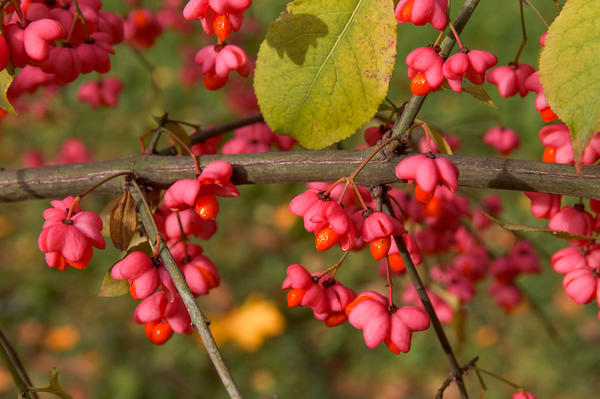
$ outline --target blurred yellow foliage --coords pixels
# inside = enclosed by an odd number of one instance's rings
[[[14,229],[14,224],[6,217],[2,215],[0,215],[0,238],[4,237],[11,233]]]
[[[266,338],[273,336],[279,335],[285,330],[285,321],[284,317],[272,301],[266,300],[259,294],[255,293],[251,293],[243,304],[239,307],[233,309],[223,316],[219,318],[216,317],[211,320],[210,328],[216,341],[219,345],[229,340],[245,351],[253,352],[259,349],[263,344]]]
[[[66,351],[74,347],[79,341],[80,336],[78,330],[74,326],[70,325],[63,325],[65,326],[54,327],[49,330],[46,335],[44,339],[44,346],[50,350],[59,351]]]

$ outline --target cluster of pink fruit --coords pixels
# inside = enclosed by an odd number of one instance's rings
[[[237,46],[224,43],[232,32],[240,30],[243,20],[243,14],[252,4],[252,0],[189,0],[183,11],[184,18],[188,20],[200,20],[205,33],[209,35],[215,33],[218,38],[218,44],[207,46],[198,51],[195,56],[195,62],[202,67],[205,87],[210,90],[217,90],[226,84],[230,71],[235,70],[242,76],[248,76],[250,72],[250,66],[246,52]]]
[[[204,295],[219,284],[220,278],[219,273],[209,258],[203,255],[202,247],[188,241],[188,237],[194,236],[207,241],[217,230],[215,219],[219,210],[217,196],[232,197],[240,194],[231,182],[232,166],[224,161],[215,161],[207,166],[197,178],[180,180],[171,186],[165,193],[163,206],[159,207],[154,216],[157,227],[164,238],[192,293],[197,296]],[[168,273],[156,253],[150,255],[134,249],[111,268],[111,277],[116,280],[128,280],[131,296],[140,302],[134,313],[135,322],[145,325],[147,339],[158,345],[165,343],[174,333],[190,333],[192,328],[189,315]],[[101,234],[102,221],[98,215],[89,211],[81,211],[78,198],[68,197],[62,201],[51,201],[53,207],[44,211],[45,224],[38,240],[39,248],[44,252],[48,266],[63,270],[71,266],[83,270],[90,261],[94,247],[102,249],[106,246]]]
[[[521,291],[515,281],[520,274],[540,272],[538,257],[528,242],[516,242],[506,255],[493,258],[483,242],[483,233],[492,223],[481,211],[496,216],[501,210],[498,196],[487,197],[481,210],[470,211],[467,197],[456,194],[458,174],[456,166],[446,158],[430,152],[406,157],[395,168],[397,178],[416,183],[413,195],[390,186],[385,189],[395,216],[378,211],[377,202],[366,187],[349,183],[343,184],[311,183],[308,190],[294,198],[290,204],[290,212],[304,218],[304,228],[315,235],[315,247],[322,252],[337,244],[344,252],[361,250],[367,243],[375,261],[384,260],[379,269],[381,276],[404,274],[405,266],[393,237],[402,237],[411,260],[416,266],[422,262],[422,252],[432,255],[443,254],[449,262],[432,266],[430,270],[430,279],[433,290],[427,289],[437,316],[443,322],[450,323],[456,311],[464,312],[463,305],[473,299],[477,285],[489,275],[493,280],[488,290],[499,306],[509,312],[522,301]],[[362,329],[367,346],[374,347],[384,341],[393,353],[407,352],[410,345],[410,332],[425,329],[429,323],[415,290],[409,283],[401,299],[415,306],[398,306],[394,304],[391,291],[386,297],[372,291],[357,294],[334,278],[340,266],[339,262],[322,273],[310,274],[300,265],[290,265],[282,288],[288,289],[288,305],[292,307],[300,305],[311,308],[317,320],[324,321],[327,326],[339,325],[347,320],[357,328]],[[386,129],[382,127],[371,127],[365,133],[365,138],[373,144],[373,138]],[[465,227],[470,219],[474,228]],[[446,300],[453,296],[453,306]],[[445,292],[444,297],[437,295],[441,291]]]
[[[110,54],[114,53],[113,46],[124,40],[123,21],[118,15],[102,10],[102,2],[98,0],[86,0],[55,2],[44,2],[23,0],[8,7],[5,13],[3,36],[0,36],[0,69],[6,68],[10,62],[13,68],[22,68],[15,78],[7,93],[11,103],[25,92],[32,92],[42,86],[60,86],[72,82],[81,74],[86,74],[94,71],[103,74],[111,70]]]
[[[408,69],[408,76],[411,80],[410,87],[413,94],[418,95],[424,95],[439,89],[446,79],[451,89],[459,94],[462,90],[462,85],[464,77],[476,85],[482,85],[486,79],[486,72],[497,64],[497,57],[489,52],[478,50],[470,50],[464,47],[456,35],[460,50],[445,61],[439,53],[439,47],[435,46],[419,47],[407,55],[406,62]],[[511,97],[518,93],[523,97],[531,91],[537,94],[535,106],[544,121],[549,122],[557,118],[547,103],[540,83],[538,73],[529,64],[519,63],[517,58],[505,66],[496,67],[487,73],[487,81],[497,86],[501,97]],[[448,26],[447,11],[447,2],[441,0],[431,1],[409,0],[403,0],[398,3],[396,10],[396,17],[399,23],[411,22],[418,26],[429,22],[437,30],[444,30]],[[546,33],[540,39],[540,44],[544,46]]]

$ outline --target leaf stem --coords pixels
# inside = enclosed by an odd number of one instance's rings
[[[523,0],[519,0],[520,15],[522,34],[523,38],[514,60],[512,64],[518,65],[518,61],[524,47],[527,41],[526,27],[525,24],[523,8]]]
[[[200,169],[196,155],[192,152],[191,148],[184,143],[178,136],[164,126],[162,126],[158,128],[158,132],[162,132],[166,133],[172,138],[176,141],[188,152],[190,156],[193,160],[196,171],[196,177],[198,177],[201,173]]]
[[[107,177],[95,184],[78,195],[76,197],[72,204],[66,217],[66,220],[70,220],[75,208],[79,203],[82,198],[91,192],[107,182],[117,177],[127,175],[131,175],[132,171],[121,171],[123,172],[118,172]]]
[[[499,375],[489,371],[481,368],[477,366],[472,367],[480,373],[483,373],[496,379],[503,382],[508,385],[518,390],[522,390],[523,389],[520,385],[513,382]]]

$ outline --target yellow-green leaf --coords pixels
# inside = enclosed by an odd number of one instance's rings
[[[393,0],[297,0],[287,5],[286,11],[270,25],[266,38],[260,47],[255,74],[255,89],[260,107],[266,122],[277,133],[294,136],[304,147],[318,149],[347,138],[373,117],[386,94],[394,66],[396,51],[396,25]]]
[[[129,283],[125,280],[117,280],[113,279],[109,271],[106,273],[97,296],[102,297],[114,297],[124,295],[129,292]]]
[[[497,108],[493,101],[485,89],[481,86],[479,86],[463,81],[462,91],[470,95],[477,100],[493,108]]]
[[[578,240],[594,240],[594,237],[580,235],[574,234],[564,231],[557,231],[545,228],[542,228],[534,226],[521,225],[509,223],[498,219],[483,211],[484,214],[493,222],[503,228],[510,231],[529,232],[540,232],[550,234],[558,238],[564,239],[569,241]]]
[[[583,152],[592,136],[600,129],[600,0],[568,0],[559,15],[551,25],[540,58],[540,79],[547,101],[554,112],[569,126],[574,147],[576,164],[580,166]]]
[[[490,106],[493,108],[497,108],[493,101],[485,89],[481,86],[475,85],[471,83],[464,79],[462,83],[462,92],[471,95],[475,99],[481,102],[486,105]],[[452,90],[446,81],[445,81],[441,87],[446,90]]]
[[[431,137],[435,144],[438,150],[441,154],[453,155],[453,152],[450,146],[442,134],[435,129],[431,127],[429,127],[430,132],[432,137]]]
[[[0,108],[10,113],[16,113],[13,106],[9,101],[7,97],[7,91],[13,80],[14,76],[9,73],[6,68],[0,72]]]

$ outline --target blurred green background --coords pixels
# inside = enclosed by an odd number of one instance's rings
[[[223,285],[198,301],[213,320],[213,328],[234,375],[246,397],[310,398],[432,398],[450,370],[432,330],[415,334],[410,353],[395,356],[383,346],[372,350],[365,347],[361,332],[347,324],[331,329],[315,321],[307,308],[288,309],[281,286],[287,265],[299,262],[312,271],[323,270],[338,259],[339,249],[317,254],[312,237],[286,209],[290,199],[305,188],[301,185],[240,187],[240,198],[222,199],[218,233],[209,241],[201,244],[222,275]],[[46,200],[0,205],[0,327],[16,348],[36,385],[46,385],[50,368],[58,367],[64,388],[76,398],[223,398],[227,397],[196,336],[174,336],[163,348],[147,342],[142,327],[133,323],[134,302],[127,296],[116,298],[96,297],[103,276],[120,255],[114,248],[96,252],[86,271],[71,269],[61,272],[48,268],[35,242],[42,226],[41,212],[49,206]],[[600,331],[596,305],[578,306],[563,294],[560,276],[549,269],[549,256],[567,243],[541,236],[528,234],[540,256],[544,273],[517,280],[530,299],[510,315],[497,308],[486,291],[487,281],[480,286],[475,301],[467,306],[463,338],[449,325],[446,329],[463,363],[479,355],[479,366],[524,386],[541,398],[593,398],[600,392]],[[47,101],[51,111],[41,120],[30,115],[10,116],[2,121],[0,153],[3,167],[22,168],[22,152],[39,148],[48,160],[54,159],[63,140],[77,136],[89,146],[98,160],[122,156],[139,151],[138,137],[151,127],[151,117],[168,111],[172,117],[210,126],[239,116],[226,106],[227,89],[211,93],[202,86],[181,86],[178,73],[182,65],[181,50],[187,45],[196,50],[211,42],[196,24],[193,34],[163,33],[155,47],[142,53],[155,68],[147,71],[126,44],[117,46],[110,75],[121,77],[125,86],[117,108],[93,110],[76,100],[76,89],[83,82],[97,77],[86,75]],[[543,124],[534,108],[534,97],[502,99],[493,85],[484,85],[498,109],[483,104],[466,95],[441,90],[428,97],[419,117],[462,139],[459,153],[498,156],[481,142],[486,129],[499,124],[518,131],[523,145],[511,156],[524,159],[540,159],[543,151],[536,133]],[[500,66],[512,60],[521,40],[518,1],[482,1],[460,39],[468,48],[488,50],[498,55]],[[404,58],[413,48],[433,42],[438,33],[429,26],[419,27],[407,24],[399,26],[398,61],[388,96],[399,105],[409,96]],[[257,0],[245,14],[247,35],[233,34],[232,39],[253,58],[270,22],[285,8],[285,0]],[[366,251],[350,255],[338,277],[355,290],[374,289],[383,292],[385,283]],[[516,223],[543,225],[529,214],[529,202],[522,193],[503,192],[503,219]],[[525,10],[529,41],[520,60],[536,66],[539,48],[537,40],[545,28],[530,9]],[[488,389],[484,394],[473,372],[466,377],[472,397],[509,398],[515,391],[495,379],[485,378]],[[90,197],[83,200],[83,207],[107,215],[112,198]],[[0,364],[0,398],[15,398],[16,391],[5,368]],[[532,0],[549,21],[557,14],[554,1]],[[515,238],[495,228],[491,241],[509,245]],[[106,9],[121,13],[126,10],[124,4],[115,0],[105,2]],[[488,192],[465,190],[474,206]],[[347,149],[362,142],[361,133],[342,144]],[[558,336],[549,335],[547,322],[557,328]],[[448,389],[446,398],[457,398],[454,388]],[[454,0],[451,15],[455,15],[460,3]],[[426,259],[424,268],[434,264],[436,259]],[[408,282],[398,277],[398,290]],[[40,92],[30,98],[42,99]]]

